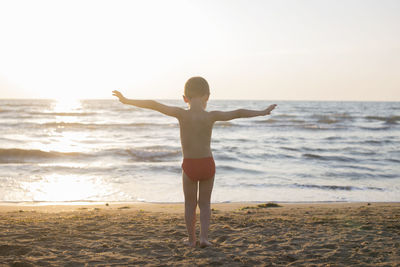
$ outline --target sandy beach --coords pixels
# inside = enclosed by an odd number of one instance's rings
[[[214,247],[202,248],[190,248],[185,246],[183,241],[186,236],[182,204],[115,204],[107,205],[70,205],[36,206],[0,205],[0,265],[9,266],[111,266],[131,265],[166,266],[220,265],[233,266],[398,266],[400,262],[400,203],[367,203],[279,204],[281,207],[269,207],[269,205],[240,203],[212,204],[213,212],[209,238]]]

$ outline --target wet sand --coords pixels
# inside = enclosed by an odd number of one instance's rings
[[[182,204],[113,204],[108,205],[40,206],[0,205],[0,265],[11,266],[118,266],[125,265],[174,266],[213,265],[237,266],[400,266],[400,203],[370,203],[288,204],[282,203],[280,207],[266,207],[262,205],[241,203],[214,204],[209,238],[214,247],[202,248],[190,248],[184,245],[186,234]]]

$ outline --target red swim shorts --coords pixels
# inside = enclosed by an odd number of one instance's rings
[[[196,181],[206,180],[211,178],[214,177],[215,173],[215,163],[213,157],[208,157],[206,158],[194,158],[196,159],[185,158],[183,159],[182,168],[184,172],[191,180]]]

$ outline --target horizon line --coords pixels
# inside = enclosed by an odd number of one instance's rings
[[[317,100],[303,99],[244,99],[222,98],[217,98],[215,99],[211,99],[208,101],[268,101],[291,102],[400,102],[400,100],[337,100],[321,99]],[[62,99],[52,98],[0,98],[0,100],[49,100],[56,101]],[[76,100],[80,101],[85,100],[118,100],[114,98],[65,98],[65,100]],[[159,101],[164,101],[162,100],[171,101],[177,101],[182,100],[179,98],[134,98],[140,100],[147,100],[151,99]]]

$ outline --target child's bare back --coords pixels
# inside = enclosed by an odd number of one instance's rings
[[[188,104],[189,108],[185,109],[178,107],[168,106],[152,100],[139,100],[127,99],[118,91],[113,91],[113,95],[118,97],[122,103],[144,108],[155,110],[169,116],[177,118],[179,122],[182,152],[183,156],[182,170],[182,178],[185,203],[185,220],[189,238],[188,237],[187,244],[195,248],[196,244],[195,226],[196,222],[196,207],[199,206],[200,210],[200,247],[210,246],[208,239],[208,232],[211,213],[210,204],[211,195],[214,181],[215,169],[215,165],[210,145],[213,125],[217,121],[227,121],[238,118],[245,118],[268,115],[277,105],[271,105],[267,108],[263,110],[256,110],[240,109],[229,111],[206,111],[207,102],[210,94],[208,83],[204,78],[198,77],[193,77],[186,81],[183,99]]]
[[[184,158],[199,158],[212,157],[212,153],[210,147],[213,123],[210,113],[204,110],[200,110],[198,111],[189,109],[184,111],[179,119],[181,143],[182,147],[182,153]]]

